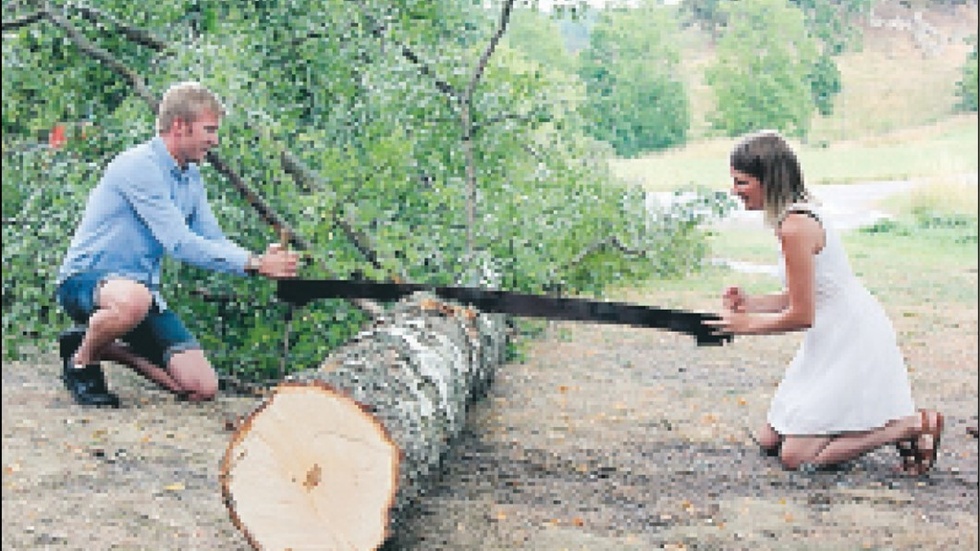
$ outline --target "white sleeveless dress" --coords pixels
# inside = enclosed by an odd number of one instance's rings
[[[815,256],[815,276],[816,310],[814,320],[774,395],[768,415],[768,423],[781,435],[826,435],[879,428],[892,420],[916,413],[907,372],[892,324],[882,307],[853,273],[839,237],[825,222],[814,205],[800,204],[790,208],[793,212],[808,211],[822,224],[826,236],[824,248]],[[781,275],[785,284],[785,260],[781,259]]]

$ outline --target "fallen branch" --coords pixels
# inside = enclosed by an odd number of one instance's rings
[[[45,10],[46,18],[66,32],[71,40],[80,50],[106,65],[113,71],[125,78],[138,95],[151,106],[154,113],[158,112],[159,101],[146,85],[142,77],[131,70],[110,53],[90,41],[65,18],[50,10]]]
[[[129,25],[100,10],[87,5],[77,4],[67,4],[75,9],[87,19],[97,25],[102,25],[105,21],[109,21],[112,25],[118,29],[121,34],[131,41],[138,44],[155,50],[161,52],[169,48],[169,44],[146,31]]]
[[[298,235],[273,208],[264,201],[260,195],[244,182],[238,174],[233,170],[213,151],[208,151],[207,160],[221,173],[225,176],[240,193],[245,200],[251,205],[267,224],[271,226],[281,235],[285,235],[290,243],[300,250],[310,250],[311,244]]]
[[[2,31],[4,32],[16,30],[22,27],[30,25],[47,17],[46,11],[42,9],[32,13],[23,15],[10,20],[6,20],[2,22]]]
[[[339,213],[343,205],[339,201],[331,214],[331,222],[340,227],[346,237],[369,263],[377,269],[383,272],[387,271],[382,264],[367,235],[359,231]],[[281,156],[282,164],[286,172],[292,176],[300,186],[309,189],[322,190],[329,187],[300,160],[284,149]]]

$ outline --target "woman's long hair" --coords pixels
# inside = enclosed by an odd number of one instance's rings
[[[766,223],[775,227],[788,207],[795,203],[811,201],[811,196],[805,187],[802,170],[795,154],[786,141],[776,131],[761,131],[746,136],[734,147],[730,155],[730,165],[734,169],[759,179],[762,188],[764,200],[763,209]]]

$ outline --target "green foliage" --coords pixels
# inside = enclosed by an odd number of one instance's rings
[[[836,64],[830,56],[823,54],[816,59],[809,76],[811,92],[816,107],[821,116],[829,116],[833,113],[834,97],[841,92],[842,88],[841,74]]]
[[[553,17],[532,8],[516,9],[505,36],[506,43],[543,67],[568,73],[575,73],[575,60],[569,53],[564,43],[560,26],[560,21]]]
[[[969,53],[962,70],[963,78],[957,82],[957,88],[956,93],[959,100],[958,108],[964,111],[978,111],[978,104],[980,104],[980,95],[978,95],[978,42],[977,35],[973,35],[971,39],[973,46],[973,50]]]
[[[820,41],[823,46],[823,52],[829,56],[836,56],[857,45],[860,39],[860,22],[872,5],[871,0],[837,0],[830,2],[823,0],[789,0],[792,4],[805,14],[807,32]],[[729,12],[724,3],[717,0],[684,0],[679,6],[687,24],[695,24],[709,33],[714,41],[728,24]]]
[[[834,97],[841,92],[841,76],[833,58],[856,46],[860,39],[860,21],[871,5],[869,0],[850,0],[830,2],[822,0],[790,0],[791,5],[795,6],[804,14],[805,32],[820,45],[820,53],[809,70],[809,78],[814,104],[821,115],[828,116],[833,113]],[[716,41],[729,25],[731,6],[715,0],[685,0],[681,5],[681,11],[689,23],[695,23],[710,33],[712,40]]]
[[[66,248],[65,228],[75,222],[79,204],[84,203],[83,180],[93,176],[93,166],[79,163],[66,152],[54,152],[39,147],[21,152],[14,158],[3,163],[4,200],[3,205],[3,336],[5,354],[10,343],[26,336],[51,335],[52,329],[65,326],[65,317],[53,302],[54,286],[53,267],[57,267]]]
[[[823,0],[791,0],[804,14],[807,33],[816,39],[819,44],[820,53],[815,59],[811,68],[809,77],[811,92],[815,106],[821,116],[830,116],[834,110],[834,99],[842,90],[841,76],[834,57],[854,48],[860,43],[861,31],[860,22],[873,4],[868,0],[846,0],[831,2]]]
[[[776,129],[790,136],[805,136],[815,107],[812,93],[811,70],[817,57],[816,45],[806,32],[802,13],[784,0],[747,0],[724,5],[729,22],[718,44],[716,62],[706,71],[706,79],[717,96],[717,108],[711,123],[725,135],[732,136],[765,128]]]
[[[158,97],[174,80],[197,79],[216,91],[228,107],[218,154],[313,246],[301,273],[302,277],[346,277],[356,272],[377,280],[400,274],[408,280],[433,284],[478,283],[535,292],[560,285],[570,293],[600,293],[606,285],[684,269],[702,255],[700,234],[683,212],[667,211],[651,219],[639,192],[615,181],[604,164],[610,149],[584,135],[585,122],[577,115],[584,93],[581,83],[535,55],[499,44],[474,91],[472,106],[474,158],[469,166],[461,144],[460,101],[496,24],[496,14],[470,2],[347,2],[275,1],[256,3],[179,2],[143,5],[108,0],[98,5],[103,15],[98,26],[66,6],[67,17],[91,41],[147,80],[147,87]],[[61,30],[43,21],[4,35],[3,298],[4,354],[9,357],[21,354],[25,334],[50,342],[69,321],[53,302],[54,278],[89,190],[95,185],[106,162],[123,149],[152,136],[154,114],[119,75],[82,53]],[[348,340],[366,321],[365,315],[345,301],[318,300],[292,313],[288,366],[283,364],[287,308],[274,299],[274,285],[266,280],[233,277],[167,261],[163,294],[211,353],[218,372],[254,380],[280,379],[285,371],[315,366],[332,348]],[[213,209],[229,237],[256,252],[277,239],[248,203],[209,164],[202,167]],[[72,139],[55,151],[37,143],[56,121],[86,121],[86,139]],[[466,179],[471,172],[477,187],[474,255],[466,255]],[[301,160],[317,178],[311,187],[299,187],[279,162],[285,150]],[[130,42],[118,31],[123,24],[146,30],[170,46],[163,50]],[[362,235],[380,264],[374,267],[340,227],[340,219]],[[617,241],[644,253],[637,256],[589,244]]]
[[[966,244],[976,244],[978,240],[978,222],[977,217],[963,214],[944,213],[922,208],[913,210],[908,218],[900,219],[883,219],[865,228],[861,228],[861,232],[867,234],[887,234],[904,237],[922,237],[925,233],[937,239],[943,239],[949,243]]]
[[[679,75],[679,52],[676,46],[677,20],[674,11],[668,7],[647,4],[635,9],[609,9],[602,12],[592,32],[588,48],[582,52],[579,73],[586,86],[586,101],[584,109],[590,135],[611,144],[618,155],[628,157],[685,143],[690,125],[690,109],[686,91]]]
[[[947,308],[961,308],[965,305],[977,304],[976,268],[978,255],[976,218],[952,225],[924,223],[912,217],[901,216],[893,220],[881,223],[875,228],[852,232],[843,237],[850,258],[858,276],[867,281],[871,292],[887,301],[889,297],[906,298],[924,290],[929,306],[934,307],[938,320]]]

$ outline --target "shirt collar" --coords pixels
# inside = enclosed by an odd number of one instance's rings
[[[187,168],[182,171],[177,163],[168,150],[165,143],[159,135],[151,139],[150,143],[150,147],[153,152],[160,160],[166,170],[173,178],[179,182],[184,182],[196,166],[196,163],[188,163]]]

